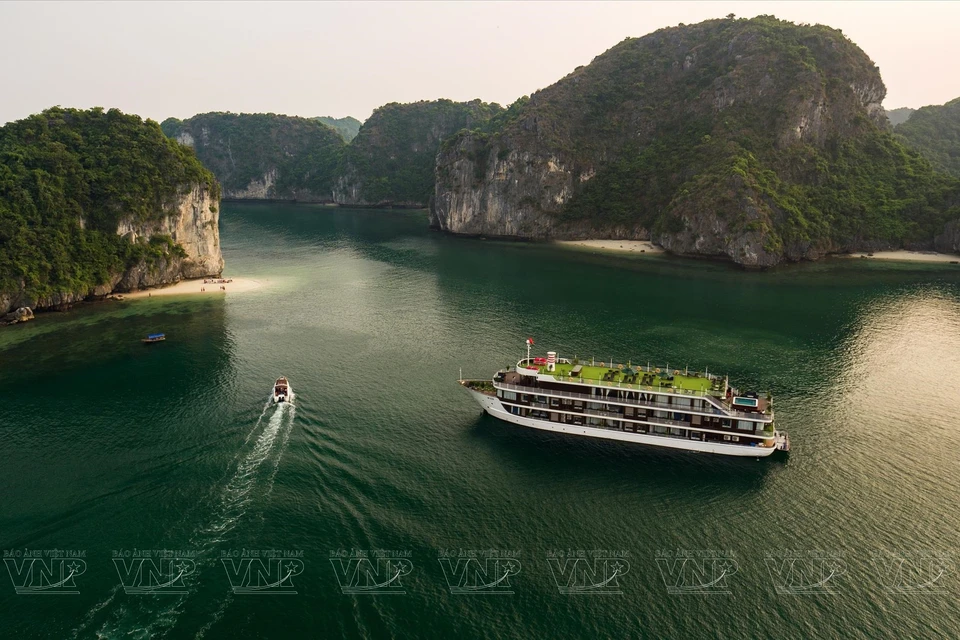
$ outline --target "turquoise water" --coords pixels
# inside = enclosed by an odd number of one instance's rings
[[[0,543],[7,565],[0,573],[0,628],[4,637],[114,638],[452,637],[957,637],[957,495],[960,488],[960,268],[842,259],[750,274],[716,263],[647,256],[620,257],[553,247],[446,237],[427,230],[425,215],[270,205],[226,205],[221,219],[227,274],[261,279],[263,289],[224,297],[171,297],[93,305],[0,330]],[[545,352],[724,371],[740,386],[773,390],[780,427],[790,432],[794,452],[785,460],[729,460],[521,430],[486,417],[455,381],[458,375],[485,376],[522,356],[527,335]],[[271,383],[288,375],[297,395],[295,407],[266,407]],[[165,331],[167,342],[144,347],[140,336]],[[73,577],[55,587],[72,559],[80,555]],[[38,551],[53,578],[24,557]]]

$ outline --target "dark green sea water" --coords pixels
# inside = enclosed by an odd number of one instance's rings
[[[958,542],[960,478],[960,267],[840,260],[752,274],[714,263],[651,257],[622,258],[551,247],[451,238],[427,231],[424,216],[300,207],[227,205],[221,219],[227,274],[264,279],[262,290],[220,298],[159,298],[89,306],[0,330],[0,578],[0,636],[5,638],[568,637],[787,637],[960,637]],[[790,459],[747,460],[668,452],[521,430],[486,417],[455,381],[458,374],[484,376],[520,357],[526,336],[563,355],[657,362],[727,373],[741,387],[771,389],[794,448]],[[297,394],[296,407],[264,409],[271,383],[287,374]],[[167,342],[144,348],[138,338],[153,330],[167,332]],[[170,574],[170,554],[188,559]]]

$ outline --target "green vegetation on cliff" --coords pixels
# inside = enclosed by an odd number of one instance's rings
[[[168,237],[155,236],[148,241],[132,243],[116,235],[121,219],[140,223],[159,219],[195,186],[202,185],[217,198],[219,188],[212,174],[202,166],[191,151],[165,137],[157,123],[111,109],[76,110],[56,107],[0,128],[0,297],[43,296],[59,292],[82,292],[107,282],[111,277],[141,260],[183,253]]]
[[[215,174],[228,198],[260,198],[317,201],[329,201],[339,161],[345,145],[343,138],[333,129],[314,119],[271,114],[238,114],[217,112],[197,115],[183,121],[171,118],[160,124],[165,134],[193,148],[201,162]]]
[[[927,106],[915,111],[909,119],[896,127],[895,132],[910,146],[916,149],[938,169],[960,177],[960,97],[943,105]]]
[[[444,139],[462,129],[478,127],[503,110],[499,105],[478,100],[462,103],[442,99],[408,104],[391,103],[378,108],[364,124],[345,152],[335,193],[337,202],[345,204],[374,204],[390,203],[426,206],[434,190],[435,157],[440,144]]]
[[[642,38],[629,38],[553,85],[536,93],[482,130],[464,132],[445,143],[439,157],[436,220],[440,227],[466,233],[566,237],[649,236],[675,252],[725,256],[743,264],[770,265],[785,259],[815,258],[826,252],[888,246],[927,246],[956,211],[948,209],[949,195],[957,185],[891,134],[881,105],[886,91],[874,62],[839,31],[822,25],[797,25],[768,16],[745,20],[729,19],[663,29]]]
[[[907,121],[915,113],[916,109],[905,107],[893,109],[886,111],[890,124],[895,127],[900,124]]]
[[[335,118],[327,116],[328,117],[317,117],[316,120],[336,130],[347,143],[351,142],[356,136],[362,124],[358,119],[349,116],[342,118]]]

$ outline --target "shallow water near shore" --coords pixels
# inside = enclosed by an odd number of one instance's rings
[[[157,298],[94,305],[0,330],[0,550],[0,630],[8,637],[149,638],[382,637],[413,634],[426,637],[958,637],[958,548],[960,467],[960,269],[950,265],[839,259],[757,273],[718,263],[653,256],[596,254],[551,246],[455,238],[428,231],[424,213],[225,203],[221,220],[226,273],[271,283],[238,296]],[[541,434],[483,417],[456,376],[486,376],[523,356],[528,335],[540,351],[726,372],[739,386],[774,392],[779,427],[791,433],[790,458],[736,460]],[[287,375],[297,395],[295,407],[267,404],[272,382]],[[30,587],[55,584],[75,559],[72,578],[46,591],[72,591],[51,599]],[[47,578],[26,571],[34,551],[46,562]],[[140,336],[165,331],[167,342],[143,346]]]

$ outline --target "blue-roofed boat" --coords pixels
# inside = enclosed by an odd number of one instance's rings
[[[165,334],[161,333],[156,333],[154,334],[150,334],[145,338],[141,339],[144,344],[151,344],[156,342],[165,341]]]

